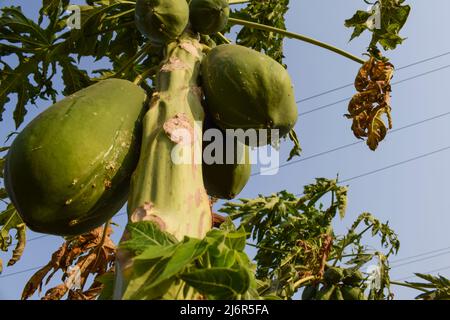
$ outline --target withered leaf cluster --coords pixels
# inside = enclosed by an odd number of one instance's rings
[[[104,233],[105,227],[99,227],[85,234],[69,239],[55,252],[52,255],[51,261],[34,274],[25,286],[22,295],[22,299],[27,299],[33,295],[38,289],[41,292],[43,285],[47,285],[56,272],[60,270],[63,272],[62,283],[48,290],[41,300],[59,300],[63,298],[67,295],[67,300],[93,300],[97,298],[101,292],[102,288],[102,284],[97,280],[100,276],[113,271],[116,251],[116,246],[109,237],[112,233],[112,229],[109,225]],[[95,276],[93,283],[87,290],[83,290],[90,275]]]
[[[379,144],[386,136],[388,129],[392,129],[391,108],[390,100],[391,96],[391,80],[393,76],[394,67],[391,63],[371,57],[360,69],[355,80],[355,87],[358,92],[354,95],[349,104],[348,109],[349,114],[344,115],[348,118],[353,120],[352,126],[352,130],[355,136],[360,139],[367,139],[367,144],[372,151],[376,150]],[[387,125],[383,119],[384,114],[387,119]]]

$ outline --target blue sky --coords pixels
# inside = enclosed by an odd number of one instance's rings
[[[446,200],[450,192],[450,150],[438,153],[354,180],[349,182],[349,206],[347,216],[341,223],[336,224],[336,232],[343,232],[361,212],[370,212],[383,221],[389,221],[392,227],[399,235],[401,242],[400,253],[393,261],[450,246],[448,231],[450,224],[450,202]],[[335,177],[338,172],[343,180],[450,146],[450,116],[445,116],[389,135],[376,152],[370,151],[364,144],[360,144],[282,168],[276,176],[253,176],[240,196],[253,197],[260,193],[267,194],[284,189],[297,194],[302,191],[302,186],[312,182],[315,177]],[[334,1],[330,0],[291,0],[291,9],[286,17],[288,29],[328,42],[358,55],[363,53],[369,41],[368,35],[349,43],[350,31],[343,26],[343,21],[348,18],[358,9],[366,9],[366,4],[361,0]],[[287,39],[285,43],[286,63],[294,83],[298,100],[353,82],[359,65],[342,57],[311,45]],[[423,1],[409,1],[413,8],[410,18],[402,34],[408,40],[396,50],[387,54],[395,66],[399,67],[450,51],[448,21],[450,9],[450,2],[446,0]],[[392,100],[394,128],[399,128],[450,111],[448,99],[450,69],[446,68],[393,86]],[[342,116],[347,110],[347,103],[343,102],[300,117],[296,127],[304,152],[302,157],[306,157],[351,143],[356,141],[350,129],[351,122]],[[3,275],[45,264],[49,259],[51,254],[63,241],[57,237],[46,237],[28,243],[22,260],[15,266],[5,269]],[[440,274],[450,277],[450,247],[448,251],[437,252],[432,258],[393,268],[392,279],[400,279],[411,276],[415,272],[426,272],[448,266]],[[24,285],[33,272],[28,272],[9,277],[0,278],[0,299],[18,299]],[[394,82],[412,77],[450,64],[450,54],[440,58],[396,72]],[[299,112],[305,112],[353,96],[354,90],[350,87],[299,104]],[[0,6],[21,5],[30,16],[36,16],[40,1],[13,1],[5,0]],[[0,140],[14,129],[11,119],[12,109],[10,104],[0,126]],[[409,299],[419,293],[408,289],[393,287],[396,298]],[[26,119],[28,121],[49,104],[41,101],[37,104],[38,109],[31,107]],[[291,146],[287,142],[282,148],[281,162],[285,161]],[[123,227],[127,221],[123,215],[114,220]],[[120,238],[121,228],[117,228],[115,239]],[[29,239],[40,235],[29,231]],[[10,256],[0,252],[0,257],[6,260]],[[369,241],[375,246],[377,241]]]

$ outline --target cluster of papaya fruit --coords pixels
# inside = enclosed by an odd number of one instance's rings
[[[314,285],[309,285],[304,288],[302,295],[302,300],[365,300],[366,298],[361,288],[361,284],[364,279],[362,273],[358,270],[348,269],[337,267],[328,267],[324,273],[324,278],[323,276],[324,283],[320,289],[318,284]]]
[[[142,122],[147,109],[148,97],[143,89],[129,81],[118,79],[104,80],[71,95],[51,106],[30,122],[15,139],[8,153],[5,169],[5,186],[14,205],[26,224],[34,231],[60,235],[75,235],[86,232],[110,219],[126,202],[129,191],[131,177],[136,168],[141,150]],[[297,109],[290,77],[284,67],[268,56],[245,47],[231,44],[209,47],[201,64],[201,75],[199,81],[204,93],[203,104],[207,119],[204,123],[204,129],[217,128],[223,132],[227,129],[279,129],[279,136],[285,136],[293,127],[297,119]],[[137,0],[135,14],[136,27],[156,46],[165,46],[176,41],[187,33],[195,37],[217,33],[226,27],[230,10],[227,0],[193,0],[188,4],[186,0]],[[233,198],[243,189],[250,176],[249,146],[243,141],[236,143],[233,152],[238,153],[238,148],[243,148],[245,161],[231,164],[203,164],[203,181],[209,195],[218,198]],[[270,143],[270,137],[265,141],[259,141],[259,145]]]

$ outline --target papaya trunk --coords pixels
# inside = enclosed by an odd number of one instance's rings
[[[201,91],[198,85],[199,68],[203,55],[200,42],[189,37],[168,45],[166,58],[161,65],[157,75],[156,89],[150,102],[150,107],[143,120],[143,135],[140,159],[131,181],[131,188],[128,204],[128,216],[129,223],[141,221],[153,221],[163,230],[170,233],[180,240],[185,236],[203,238],[212,226],[212,219],[209,200],[203,184],[201,155],[202,141],[202,126],[204,118],[204,112],[201,102]],[[121,298],[126,289],[127,281],[132,271],[132,257],[129,252],[119,250],[117,257],[117,268],[114,298]],[[121,240],[126,240],[128,236],[126,231]]]

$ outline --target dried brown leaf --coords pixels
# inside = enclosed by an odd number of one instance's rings
[[[65,284],[61,284],[57,286],[48,290],[42,300],[59,300],[67,293],[68,289],[66,285]]]
[[[15,264],[18,260],[19,261],[22,255],[25,248],[26,242],[26,225],[23,223],[16,226],[17,231],[16,235],[17,241],[16,247],[14,248],[13,253],[11,258],[8,262],[7,266],[11,266]],[[1,267],[0,270],[1,272]]]
[[[68,239],[57,251],[52,254],[51,261],[44,267],[32,276],[26,285],[22,295],[22,299],[26,299],[33,295],[38,288],[40,292],[45,277],[47,276],[45,283],[46,286],[56,272],[61,270],[63,272],[62,279],[63,283],[55,287],[48,290],[42,300],[59,300],[67,295],[68,299],[81,300],[94,300],[101,292],[102,284],[96,281],[92,285],[87,291],[82,291],[90,275],[100,276],[109,270],[113,270],[116,251],[116,247],[110,238],[113,229],[108,225],[105,232],[105,227],[99,227],[85,234]]]
[[[50,262],[34,274],[27,283],[24,288],[21,299],[24,300],[28,299],[30,297],[34,294],[37,289],[39,289],[39,293],[41,291],[42,283],[43,280],[49,271],[53,268],[51,262]]]
[[[358,92],[354,95],[349,104],[346,117],[353,120],[352,126],[352,130],[355,136],[360,139],[367,138],[367,144],[371,150],[376,150],[379,143],[385,138],[388,129],[392,128],[391,110],[390,101],[391,86],[390,82],[393,76],[394,67],[391,63],[371,57],[360,69],[355,80],[355,87]],[[387,125],[383,119],[384,114],[387,118]]]

